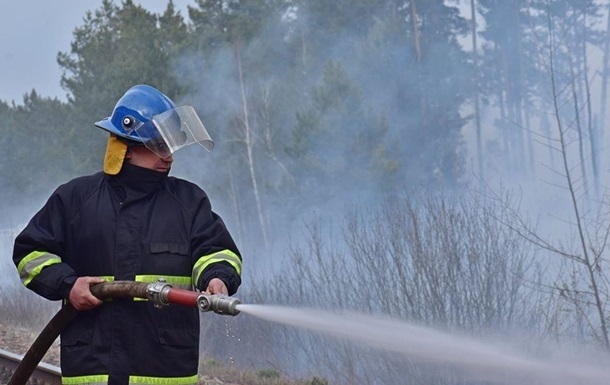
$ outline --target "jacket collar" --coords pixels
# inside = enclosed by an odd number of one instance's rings
[[[164,173],[149,169],[133,165],[125,161],[120,172],[115,176],[110,177],[119,184],[123,191],[120,194],[122,199],[131,201],[145,196],[161,187],[168,176],[168,172]]]

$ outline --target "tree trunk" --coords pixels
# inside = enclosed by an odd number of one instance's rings
[[[605,148],[604,141],[604,130],[606,117],[607,93],[607,86],[610,69],[609,67],[610,49],[610,10],[607,17],[606,36],[604,43],[602,69],[601,94],[601,101],[599,119],[599,124],[595,125],[599,128],[599,148]]]
[[[266,226],[264,219],[260,196],[255,170],[255,163],[253,154],[254,148],[254,140],[255,140],[250,123],[249,110],[243,77],[242,64],[239,43],[236,46],[236,55],[242,105],[244,136],[244,140],[246,147],[247,160],[250,177],[257,210],[257,214],[261,228],[261,232],[263,237],[265,248],[268,249],[268,240]]]
[[[477,163],[478,167],[479,177],[482,182],[484,179],[483,158],[481,124],[480,120],[479,89],[480,78],[478,57],[477,34],[476,9],[476,0],[471,0],[470,4],[471,6],[471,29],[473,49],[473,63],[475,71],[474,78],[475,85],[473,98],[474,100],[474,116],[476,135]]]
[[[576,190],[575,183],[572,177],[571,168],[568,161],[566,133],[560,118],[559,94],[556,88],[556,81],[554,73],[554,54],[553,50],[555,45],[552,26],[549,14],[550,55],[550,66],[554,113],[558,129],[560,144],[560,151],[563,162],[563,167],[570,196],[572,209],[574,213],[575,226],[577,231],[582,252],[582,259],[578,260],[584,265],[587,272],[588,284],[594,299],[593,307],[595,307],[599,320],[599,331],[602,341],[603,346],[606,351],[610,350],[610,340],[608,334],[607,323],[604,308],[604,303],[601,297],[601,292],[596,275],[596,261],[591,259],[590,254],[585,235],[585,225],[583,222],[576,195]]]

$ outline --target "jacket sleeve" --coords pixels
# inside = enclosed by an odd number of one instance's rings
[[[67,297],[77,277],[75,272],[69,265],[62,261],[61,257],[64,253],[65,235],[65,218],[66,212],[58,188],[52,195],[40,211],[36,213],[27,225],[15,239],[13,254],[13,261],[16,266],[22,282],[25,286],[40,295],[51,300],[59,300]]]
[[[207,196],[201,201],[194,219],[191,246],[193,253],[193,283],[197,289],[204,291],[212,278],[220,278],[227,287],[229,295],[234,295],[241,283],[241,267],[242,259],[239,251],[223,220],[217,214],[212,211],[210,202]]]

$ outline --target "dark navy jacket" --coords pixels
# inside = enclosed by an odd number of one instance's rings
[[[212,211],[208,196],[195,184],[154,171],[126,164],[116,177],[100,173],[75,179],[59,187],[16,239],[13,258],[24,284],[30,289],[51,300],[65,299],[78,276],[100,276],[110,280],[154,281],[161,276],[174,286],[189,287],[205,290],[209,281],[215,277],[221,278],[228,287],[230,295],[234,294],[240,284],[241,256],[222,219]],[[174,305],[159,309],[146,300],[113,299],[92,310],[84,311],[61,333],[61,373],[74,384],[101,383],[119,384],[136,383],[148,384],[159,383],[191,383],[198,371],[199,331],[199,314],[197,309]]]

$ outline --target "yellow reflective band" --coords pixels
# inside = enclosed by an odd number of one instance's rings
[[[183,377],[158,377],[136,376],[129,376],[129,384],[134,385],[196,385],[198,382],[198,375]],[[104,385],[108,383],[109,375],[101,375],[80,376],[74,377],[62,377],[62,385]]]
[[[192,284],[191,277],[187,276],[179,276],[157,275],[135,275],[135,282],[141,282],[152,283],[157,282],[161,279],[164,279],[166,283],[170,284],[173,288],[178,286],[182,287],[191,288]]]
[[[203,271],[211,264],[223,261],[227,262],[234,267],[238,275],[241,275],[241,259],[233,252],[227,249],[205,256],[201,257],[195,264],[193,268],[193,282],[197,283]]]
[[[155,275],[135,275],[135,281],[138,282],[152,283],[160,281],[158,279],[164,279],[166,283],[173,287],[188,290],[192,290],[193,288],[192,284],[191,277],[183,276],[177,276]],[[134,297],[134,301],[148,301],[148,299]]]
[[[198,375],[192,375],[194,376],[182,377],[156,377],[134,376],[129,376],[129,384],[134,385],[142,384],[145,385],[190,385],[198,383]]]
[[[62,377],[62,385],[102,385],[108,383],[108,375],[92,375],[88,376],[64,377]]]
[[[21,260],[17,267],[22,283],[26,286],[37,276],[44,267],[62,262],[58,256],[44,251],[33,251]]]

